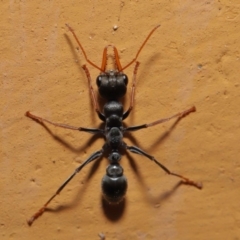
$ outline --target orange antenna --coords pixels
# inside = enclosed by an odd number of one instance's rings
[[[137,60],[138,56],[140,53],[142,49],[145,45],[146,43],[157,28],[161,26],[159,25],[157,25],[149,34],[139,49],[134,59],[129,63],[121,69],[118,71],[122,71],[128,67],[134,62]]]
[[[104,72],[103,69],[100,68],[95,64],[88,59],[84,49],[83,48],[74,31],[67,23],[66,25],[68,28],[72,33],[79,46],[81,49],[86,61],[94,67],[98,69],[102,72]]]

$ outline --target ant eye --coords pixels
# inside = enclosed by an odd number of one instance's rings
[[[124,74],[123,76],[124,84],[127,85],[128,83],[128,79],[127,75]]]
[[[102,78],[101,76],[98,76],[96,80],[97,86],[100,87]]]

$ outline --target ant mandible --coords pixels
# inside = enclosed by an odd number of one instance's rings
[[[126,119],[132,110],[134,105],[134,101],[136,85],[136,77],[138,68],[140,64],[137,59],[143,47],[154,32],[160,25],[156,26],[149,34],[139,49],[134,59],[125,66],[121,66],[120,60],[117,48],[113,45],[109,45],[104,48],[101,67],[99,67],[88,59],[86,54],[73,29],[67,24],[66,25],[73,35],[79,46],[87,62],[94,67],[100,70],[100,74],[97,76],[96,81],[100,96],[106,100],[103,111],[100,111],[92,84],[90,73],[86,65],[82,65],[88,80],[88,85],[94,108],[97,113],[99,118],[105,123],[105,127],[102,129],[78,127],[53,122],[38,116],[34,115],[28,111],[26,112],[26,116],[41,123],[45,122],[55,126],[74,130],[87,132],[93,134],[99,134],[105,137],[105,143],[101,149],[93,153],[78,167],[74,171],[57,190],[55,194],[27,221],[30,226],[38,217],[42,215],[51,201],[57,196],[76,174],[82,170],[86,165],[101,157],[104,153],[109,152],[108,161],[109,159],[109,164],[106,170],[106,174],[102,180],[102,190],[104,198],[110,203],[118,203],[124,198],[127,188],[127,180],[123,173],[123,169],[119,163],[122,150],[128,150],[136,154],[142,155],[156,163],[160,167],[168,174],[178,177],[185,183],[201,189],[202,185],[176,173],[172,172],[153,157],[140,148],[135,146],[128,146],[123,140],[123,133],[135,131],[145,128],[151,127],[161,123],[166,122],[174,118],[180,119],[197,110],[194,106],[186,110],[167,118],[162,119],[146,124],[128,127],[123,127],[123,120]],[[122,103],[118,100],[126,94],[128,81],[127,75],[122,71],[135,62],[135,64],[131,89],[130,105],[127,111],[124,112]],[[107,55],[107,51],[109,47],[113,48],[115,64],[115,70],[106,70],[108,56]]]

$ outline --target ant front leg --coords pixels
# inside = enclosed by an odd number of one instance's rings
[[[94,108],[97,113],[99,117],[102,121],[105,121],[105,117],[101,112],[99,108],[99,106],[97,102],[95,93],[92,85],[92,81],[91,78],[90,73],[86,65],[83,65],[82,67],[84,70],[88,80],[88,85],[90,93],[91,98],[93,103]]]
[[[183,176],[176,173],[172,172],[158,161],[152,156],[147,153],[141,149],[135,146],[126,146],[126,149],[132,152],[137,154],[142,155],[153,161],[167,173],[167,174],[175,176],[181,178],[184,182],[185,183],[194,186],[199,189],[202,189],[202,184],[198,182],[193,181]]]
[[[89,133],[94,134],[100,133],[103,134],[103,130],[99,129],[91,128],[87,128],[71,126],[66,124],[59,123],[55,123],[53,122],[38,116],[34,115],[28,111],[26,112],[26,116],[40,123],[42,123],[46,122],[57,127],[59,127],[73,130],[84,131]]]
[[[138,68],[140,64],[141,63],[137,62],[136,63],[133,74],[132,86],[131,91],[130,100],[130,104],[129,109],[125,112],[124,112],[123,116],[123,120],[128,117],[128,116],[132,110],[134,105],[135,94],[136,86],[136,77]]]

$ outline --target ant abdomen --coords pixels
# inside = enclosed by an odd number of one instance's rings
[[[107,167],[106,174],[102,180],[102,192],[104,197],[107,201],[108,203],[112,204],[116,204],[122,201],[126,193],[127,189],[127,180],[125,176],[123,174],[123,168],[118,164],[111,164]]]

